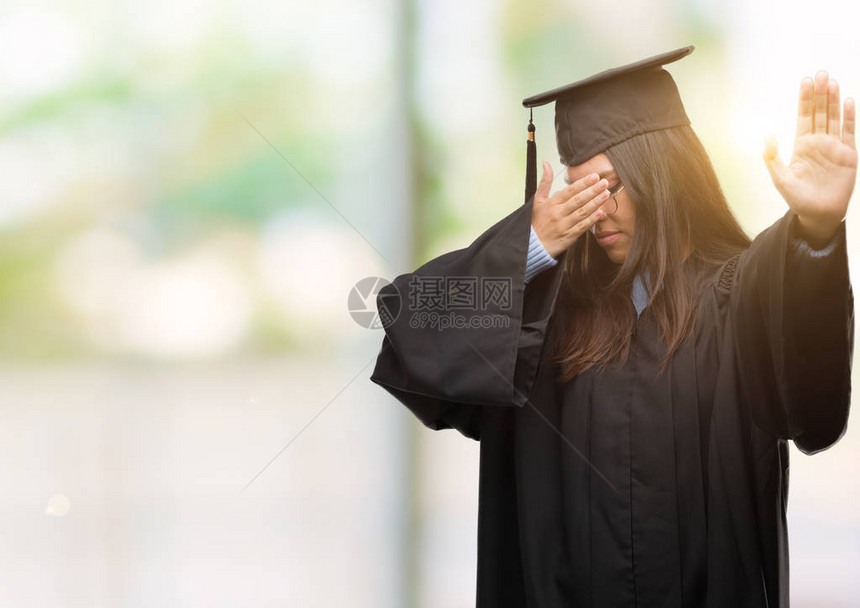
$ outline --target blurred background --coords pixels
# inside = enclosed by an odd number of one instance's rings
[[[432,433],[369,379],[383,332],[356,324],[346,300],[363,277],[394,277],[443,252],[461,248],[522,203],[527,120],[521,99],[610,67],[690,44],[697,46],[691,57],[670,66],[694,127],[710,153],[732,207],[751,237],[781,217],[786,208],[760,159],[766,133],[776,134],[783,159],[791,158],[799,80],[823,67],[840,83],[843,95],[860,96],[855,34],[858,12],[854,4],[675,0],[528,3],[499,0],[316,0],[6,1],[0,8],[0,517],[0,606],[235,606],[466,607],[475,605],[478,444],[452,431]],[[860,430],[851,427],[836,447],[810,458],[792,448],[789,518],[793,607],[854,607],[860,592]],[[551,105],[535,111],[539,157],[559,171]],[[848,212],[849,256],[857,260],[856,203]]]

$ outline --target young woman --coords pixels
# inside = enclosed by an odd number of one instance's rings
[[[844,434],[848,414],[853,338],[853,295],[849,279],[844,219],[856,176],[853,100],[846,100],[841,121],[838,86],[823,72],[801,82],[796,140],[791,163],[784,167],[770,143],[764,157],[774,183],[790,209],[750,243],[730,211],[708,158],[685,116],[645,128],[639,108],[651,103],[659,109],[672,92],[666,72],[636,63],[578,87],[580,106],[556,107],[557,139],[570,186],[549,197],[552,174],[548,164],[533,196],[464,249],[442,255],[383,289],[377,302],[392,315],[371,380],[393,394],[432,430],[451,428],[481,442],[477,606],[542,608],[662,606],[753,607],[788,606],[787,493],[788,439],[807,455],[828,448]],[[630,118],[606,136],[577,131],[609,95],[619,101],[612,115]],[[433,297],[421,297],[422,282]],[[498,285],[510,286],[507,300]]]

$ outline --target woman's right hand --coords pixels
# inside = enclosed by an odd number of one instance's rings
[[[568,248],[596,222],[607,216],[600,208],[609,197],[608,184],[607,179],[599,180],[598,173],[592,173],[574,182],[548,199],[554,174],[549,163],[543,162],[543,175],[536,191],[533,206],[532,225],[543,246],[552,257],[556,258]]]

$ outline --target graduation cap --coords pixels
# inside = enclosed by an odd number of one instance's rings
[[[527,202],[536,191],[537,177],[535,132],[531,109],[555,101],[555,120],[557,143],[561,162],[567,165],[579,164],[612,146],[640,133],[690,124],[675,83],[670,74],[662,69],[663,65],[676,61],[691,53],[695,48],[691,45],[598,73],[582,80],[523,99],[523,105],[530,109],[527,146],[527,164],[525,197]]]

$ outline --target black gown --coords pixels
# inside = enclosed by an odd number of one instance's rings
[[[796,216],[791,210],[756,237],[748,249],[717,267],[700,267],[701,289],[695,332],[677,350],[664,376],[655,375],[665,348],[648,307],[638,317],[629,359],[621,369],[584,373],[563,384],[556,383],[557,366],[540,359],[565,310],[558,303],[564,260],[523,285],[532,210],[532,199],[482,233],[469,247],[441,255],[382,289],[377,305],[397,315],[386,331],[371,380],[385,388],[432,430],[453,429],[480,442],[477,608],[666,607],[787,607],[789,603],[787,529],[788,439],[807,455],[828,448],[844,434],[848,416],[853,345],[853,295],[849,278],[844,220],[840,226],[835,251],[817,258],[797,247]],[[440,328],[409,321],[434,299],[415,300],[409,284],[419,276],[425,286],[439,280],[436,305],[448,294],[462,319],[497,315],[498,324]],[[469,290],[468,277],[501,277],[509,282],[511,298],[477,298],[455,299]]]

